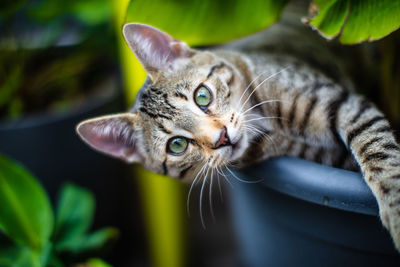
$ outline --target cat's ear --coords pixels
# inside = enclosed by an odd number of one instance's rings
[[[139,151],[137,133],[137,114],[129,113],[121,114],[100,117],[80,122],[76,128],[77,132],[83,141],[90,145],[94,149],[104,153],[121,159],[129,163],[136,162],[140,162],[143,157],[141,152]]]
[[[123,34],[127,43],[139,60],[150,76],[154,75],[157,71],[168,71],[176,69],[183,64],[194,52],[183,42],[175,39],[169,35],[153,27],[147,25],[136,23],[130,23],[123,26]]]

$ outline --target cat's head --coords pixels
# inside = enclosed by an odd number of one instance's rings
[[[205,164],[213,167],[222,166],[240,158],[247,146],[247,135],[243,129],[243,119],[239,109],[239,100],[246,84],[245,79],[234,62],[234,56],[228,61],[229,56],[189,48],[186,44],[153,27],[141,24],[132,23],[124,25],[123,32],[126,41],[145,69],[148,75],[148,81],[138,94],[134,107],[130,112],[95,118],[81,122],[77,127],[77,132],[84,141],[97,150],[128,162],[138,162],[151,171],[188,180],[193,173]]]

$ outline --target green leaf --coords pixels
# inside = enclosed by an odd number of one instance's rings
[[[318,9],[319,7],[320,9],[325,7],[325,5],[326,5],[333,2],[332,0],[314,0],[313,2],[316,6],[317,4]]]
[[[83,237],[72,245],[67,248],[66,250],[77,253],[80,252],[100,250],[101,249],[111,242],[116,240],[119,234],[118,230],[114,228],[108,227],[110,228],[104,228],[87,235]]]
[[[340,32],[344,23],[345,23],[346,17],[348,11],[349,1],[330,1],[329,3],[325,4],[323,9],[321,9],[319,15],[314,18],[311,22],[312,26],[318,25],[317,28],[320,32],[325,38],[330,39],[333,37],[337,36]]]
[[[174,0],[131,0],[127,9],[127,22],[138,22],[152,25],[191,45],[209,45],[221,43],[253,33],[262,30],[279,19],[282,11],[288,0],[254,0],[250,1],[246,0],[208,0],[196,1]]]
[[[40,264],[42,266],[47,266],[47,265],[49,262],[53,252],[53,244],[50,242],[48,242],[43,248],[39,256]]]
[[[0,229],[11,239],[20,244],[28,246],[37,251],[41,250],[49,240],[53,227],[53,214],[49,200],[43,189],[30,173],[21,166],[14,162],[0,155]]]
[[[339,36],[340,43],[349,44],[359,43],[365,41],[372,41],[380,39],[394,31],[400,27],[400,1],[390,0],[334,0],[328,1],[320,0],[314,1],[319,9],[319,13],[309,21],[310,25],[315,28],[325,37],[329,39]]]
[[[37,254],[35,253],[30,249],[26,247],[18,246],[14,245],[6,249],[1,249],[0,254],[0,266],[3,267],[38,267],[43,266],[40,264],[40,260]]]
[[[75,246],[76,242],[79,242],[87,231],[92,223],[95,206],[95,200],[93,195],[87,190],[71,184],[67,184],[63,188],[61,192],[57,208],[55,230],[53,238],[55,242],[55,247],[58,251],[71,248]]]
[[[22,69],[21,65],[16,65],[18,66],[13,66],[13,67],[7,75],[4,75],[4,80],[1,81],[0,90],[0,107],[4,106],[10,101],[20,85],[22,81]]]
[[[45,21],[46,23],[53,22],[56,20],[60,20],[65,19],[66,16],[71,16],[79,20],[84,24],[90,26],[97,25],[101,23],[106,23],[110,17],[110,1],[106,0],[84,0],[86,1],[74,0],[67,1],[61,0],[43,0],[38,2],[36,5],[32,5],[29,10],[30,15],[37,20]]]
[[[55,267],[63,267],[65,266],[63,262],[54,254],[52,254],[49,260],[48,266]]]
[[[87,263],[88,267],[111,267],[113,266],[109,264],[100,259],[96,258],[92,258],[94,259],[90,259]]]
[[[75,1],[71,6],[71,10],[72,14],[81,21],[88,25],[97,25],[101,23],[107,22],[111,15],[111,9],[110,5],[111,1],[105,0],[86,0],[84,1]]]

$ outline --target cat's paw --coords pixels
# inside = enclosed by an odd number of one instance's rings
[[[395,208],[391,208],[387,206],[384,206],[380,208],[380,217],[383,224],[389,231],[392,237],[395,246],[400,253],[400,207]]]

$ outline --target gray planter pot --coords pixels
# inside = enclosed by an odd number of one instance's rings
[[[232,189],[232,210],[240,255],[243,266],[391,266],[400,266],[400,254],[395,251],[389,234],[382,226],[378,216],[378,208],[374,197],[359,173],[342,170],[299,159],[286,157],[271,160],[236,173],[240,178],[246,180],[255,180],[262,178],[262,183],[248,184],[236,181]]]

